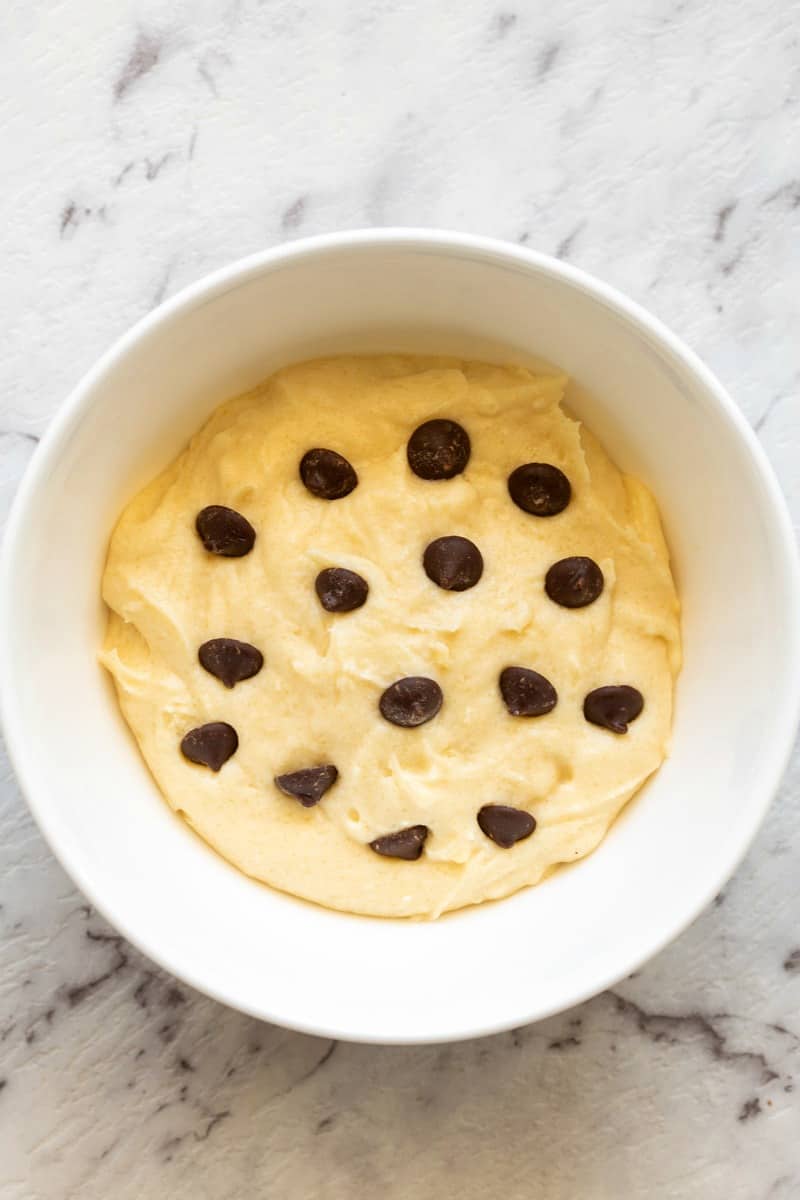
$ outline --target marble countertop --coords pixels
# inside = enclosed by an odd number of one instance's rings
[[[63,397],[109,342],[166,296],[231,259],[292,237],[349,226],[423,224],[471,230],[529,244],[596,272],[647,305],[693,345],[726,383],[761,439],[800,520],[798,361],[800,222],[797,4],[692,0],[412,3],[395,0],[126,0],[5,0],[2,44],[4,183],[0,196],[2,354],[0,358],[0,502],[4,514],[40,434]],[[504,1196],[508,1200],[797,1200],[800,1190],[800,761],[797,755],[757,842],[731,883],[689,931],[636,976],[572,1012],[506,1035],[449,1047],[398,1049],[332,1044],[260,1024],[194,993],[147,962],[87,907],[44,845],[3,759],[0,800],[0,1188],[3,1200],[280,1197],[285,1200]]]

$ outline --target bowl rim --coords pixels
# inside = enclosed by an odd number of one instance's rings
[[[174,315],[200,305],[266,271],[280,268],[288,262],[353,249],[389,248],[501,262],[562,281],[614,312],[696,377],[751,456],[763,488],[765,508],[780,544],[781,581],[790,611],[800,612],[800,571],[793,528],[787,504],[765,452],[751,426],[718,379],[687,344],[637,302],[582,269],[536,250],[494,238],[454,231],[414,227],[390,227],[326,233],[289,242],[248,255],[201,277],[141,318],[103,353],[56,410],[20,481],[6,522],[0,565],[0,719],[10,761],[25,800],[51,852],[93,907],[148,959],[203,994],[247,1014],[299,1032],[337,1039],[375,1043],[378,1039],[355,1028],[294,1021],[286,1013],[271,1011],[268,995],[263,1003],[248,1002],[228,993],[224,984],[175,968],[161,953],[160,947],[135,929],[136,922],[104,899],[73,854],[59,846],[48,821],[48,802],[37,795],[28,764],[36,753],[34,734],[20,721],[14,705],[11,603],[18,549],[31,502],[49,474],[49,467],[81,418],[87,399],[109,368],[150,331]],[[749,818],[739,844],[715,867],[700,898],[680,909],[662,935],[601,977],[568,992],[559,1003],[538,1008],[522,997],[514,1017],[454,1028],[449,1035],[381,1035],[380,1044],[425,1044],[483,1036],[546,1018],[588,1000],[628,976],[680,935],[703,911],[743,860],[764,818],[788,764],[800,715],[800,622],[793,621],[787,643],[786,702],[773,729],[758,794],[751,799]]]

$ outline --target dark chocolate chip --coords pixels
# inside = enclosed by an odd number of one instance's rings
[[[303,769],[275,777],[274,782],[283,793],[297,799],[305,807],[313,807],[338,779],[338,770],[334,765],[328,764]]]
[[[315,589],[320,602],[325,610],[331,612],[347,612],[360,608],[366,601],[369,590],[367,582],[359,574],[345,568],[326,568],[319,573],[315,582]]]
[[[199,647],[198,656],[199,660],[204,669],[223,682],[226,687],[231,688],[237,683],[255,676],[263,668],[263,655],[254,645],[231,638],[215,638],[204,643]]]
[[[419,426],[410,437],[407,448],[407,455],[410,468],[418,476],[427,480],[449,479],[464,471],[470,458],[471,446],[468,434],[462,426],[450,419],[433,419]]]
[[[353,491],[358,483],[358,476],[349,461],[336,452],[326,448],[315,448],[306,452],[300,463],[300,476],[305,486],[313,495],[326,500],[334,500],[345,497]]]
[[[583,709],[586,720],[620,735],[628,732],[628,724],[638,718],[644,707],[643,695],[634,687],[627,685],[608,685],[593,690],[585,697]]]
[[[558,699],[556,690],[547,678],[533,670],[521,667],[510,666],[504,669],[500,674],[499,683],[502,697],[511,716],[528,717],[535,717],[547,714],[555,707]]]
[[[374,839],[369,845],[378,855],[411,861],[415,861],[420,858],[425,841],[429,833],[428,827],[424,825],[415,825]]]
[[[443,701],[443,695],[440,686],[434,680],[424,677],[405,677],[390,685],[383,693],[380,699],[380,711],[386,720],[396,725],[404,727],[415,727],[430,721],[440,711]]]
[[[477,546],[470,540],[460,536],[452,535],[436,539],[427,546],[423,558],[423,566],[428,577],[441,588],[458,592],[467,590],[477,584],[483,573],[483,558]]]
[[[568,608],[581,608],[593,603],[602,593],[604,585],[604,578],[601,568],[593,559],[583,556],[576,556],[563,559],[553,564],[547,572],[545,579],[545,589],[547,594],[555,603]]]
[[[477,821],[483,833],[497,845],[503,849],[507,849],[530,836],[536,828],[536,820],[530,813],[510,806],[489,804],[482,807],[477,814]]]
[[[196,516],[196,530],[206,550],[217,555],[228,557],[242,557],[252,550],[256,537],[255,531],[250,523],[242,514],[228,507],[217,505],[204,507]]]
[[[190,730],[182,739],[180,748],[184,756],[192,762],[208,767],[216,773],[236,751],[239,743],[237,732],[231,725],[224,722],[211,722]]]
[[[541,517],[549,517],[560,513],[569,503],[571,496],[571,486],[567,476],[558,468],[548,463],[529,463],[516,468],[508,478],[508,488],[511,498],[517,506],[526,512]]]

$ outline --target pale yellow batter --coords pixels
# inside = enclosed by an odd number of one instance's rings
[[[221,406],[181,456],[127,506],[112,538],[102,590],[111,611],[102,661],[113,675],[124,714],[167,801],[215,848],[243,871],[278,888],[334,908],[386,916],[429,915],[507,895],[595,848],[622,807],[663,760],[669,745],[674,679],[680,664],[679,608],[656,507],[647,489],[615,468],[595,439],[559,407],[567,380],[522,369],[443,359],[388,357],[327,359],[286,368],[254,392]],[[465,472],[450,480],[426,481],[410,472],[406,441],[419,424],[437,416],[456,420],[468,430],[473,450]],[[453,533],[472,539],[484,556],[484,576],[470,591],[446,592],[427,579],[420,560],[429,541]],[[526,514],[511,502],[506,482],[511,470],[533,460],[563,469],[572,484],[571,504],[548,519]],[[432,721],[412,730],[389,724],[378,712],[379,697],[388,684],[410,674],[432,677],[444,690],[443,708]],[[606,576],[603,594],[587,608],[568,609],[550,601],[542,586],[549,565],[569,555],[591,555]],[[238,509],[256,529],[255,547],[245,558],[225,558],[206,552],[195,530],[196,513],[212,503]],[[298,461],[310,447],[331,447],[351,461],[359,485],[344,499],[325,501],[310,494],[299,479]],[[508,665],[529,667],[549,678],[559,694],[554,711],[536,718],[511,717],[502,701],[497,676]],[[220,636],[250,642],[265,656],[261,672],[229,689],[198,664],[198,646]],[[589,690],[623,682],[644,695],[644,710],[623,737],[586,722],[581,705]],[[187,761],[178,747],[189,728],[223,720],[238,731],[239,748],[218,773]],[[313,587],[320,569],[346,566],[368,580],[365,606],[348,613],[324,612]],[[537,818],[535,833],[509,849],[498,848],[479,828],[475,814],[484,804],[512,804]],[[315,807],[305,808],[276,788],[273,777],[324,762],[337,765],[340,778]],[[412,863],[378,856],[367,844],[376,837],[419,823],[431,829],[421,857]]]

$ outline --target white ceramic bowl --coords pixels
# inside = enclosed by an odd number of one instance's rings
[[[776,789],[791,743],[800,701],[799,590],[793,538],[781,496],[757,440],[719,384],[692,353],[641,308],[572,267],[509,245],[463,235],[408,230],[339,234],[293,243],[235,264],[183,291],[124,336],[79,385],[54,420],[20,488],[7,531],[0,597],[4,724],[12,760],[35,816],[56,855],[88,898],[133,944],[174,974],[227,1004],[286,1026],[345,1039],[398,1042],[456,1039],[523,1024],[573,1005],[619,980],[679,933],[713,897],[742,857]],[[104,618],[98,592],[107,539],[123,503],[175,455],[218,402],[251,386],[286,362],[336,350],[421,349],[523,361],[533,353],[556,363],[589,389],[578,411],[623,467],[646,480],[660,502],[684,607],[685,666],[679,681],[672,756],[593,855],[532,890],[431,923],[391,922],[332,913],[283,896],[238,874],[190,832],[162,801],[117,710],[113,692],[95,658]]]

